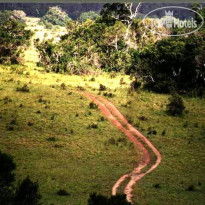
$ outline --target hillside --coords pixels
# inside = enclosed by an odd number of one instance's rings
[[[170,115],[166,109],[172,95],[170,88],[181,86],[180,78],[174,81],[166,81],[167,73],[162,72],[174,67],[179,61],[183,70],[184,59],[192,61],[192,57],[197,60],[197,68],[203,67],[203,51],[197,50],[201,41],[197,37],[197,43],[191,38],[180,39],[164,38],[151,32],[144,32],[142,22],[134,21],[128,40],[123,38],[127,27],[121,22],[115,22],[109,26],[104,22],[94,22],[89,19],[82,23],[70,21],[67,28],[57,25],[47,28],[38,17],[27,16],[19,25],[25,25],[25,32],[31,29],[30,39],[23,44],[21,55],[16,57],[20,64],[12,64],[12,58],[5,63],[0,64],[0,151],[12,156],[17,166],[15,173],[15,188],[28,176],[31,180],[38,183],[41,196],[40,203],[44,205],[86,205],[90,194],[95,192],[106,196],[127,193],[127,199],[135,205],[203,205],[205,200],[205,181],[204,177],[205,167],[204,161],[205,157],[204,149],[205,139],[205,101],[203,93],[198,97],[197,89],[187,92],[180,87],[180,94],[179,99],[183,101],[184,109],[181,115]],[[156,92],[142,87],[147,83],[139,77],[147,68],[148,74],[158,66],[163,70],[156,74],[156,80],[160,79],[156,87],[162,88],[167,92]],[[192,55],[190,49],[196,51],[196,56]],[[187,63],[186,68],[193,66]],[[31,3],[31,8],[37,5]],[[13,7],[21,4],[12,4]],[[172,85],[167,88],[168,82]],[[41,4],[43,10],[45,5]]]

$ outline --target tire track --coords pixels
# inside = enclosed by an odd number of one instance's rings
[[[160,164],[161,160],[161,155],[160,153],[151,142],[127,121],[127,120],[113,104],[100,96],[98,96],[91,94],[83,92],[80,92],[83,96],[91,100],[96,104],[101,111],[104,116],[117,128],[123,132],[129,139],[136,146],[143,152],[143,157],[135,169],[130,173],[126,174],[121,177],[117,181],[112,188],[112,195],[116,195],[119,187],[126,179],[130,177],[131,178],[124,190],[125,195],[126,194],[128,202],[132,202],[132,193],[134,184],[138,181],[143,177],[155,169]],[[156,161],[152,164],[151,159],[150,161],[150,156],[153,152],[156,157]],[[142,168],[143,169],[149,166],[147,165],[151,166],[144,172],[142,172]],[[145,147],[149,147],[149,151],[147,148]]]

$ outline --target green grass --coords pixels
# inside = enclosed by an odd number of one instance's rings
[[[99,85],[103,83],[108,89],[100,94],[107,92],[113,93],[114,97],[108,99],[114,103],[136,128],[149,138],[162,154],[162,162],[159,167],[136,184],[134,192],[134,202],[141,204],[174,204],[180,205],[189,204],[203,204],[205,199],[205,182],[204,178],[205,166],[204,162],[205,158],[204,150],[205,138],[205,123],[204,119],[205,113],[205,101],[194,98],[183,98],[186,108],[185,114],[181,117],[172,117],[167,115],[165,111],[169,96],[145,92],[136,93],[132,96],[127,94],[130,81],[128,76],[123,76],[125,84],[120,85],[121,74],[117,75],[113,80],[108,73],[95,77],[95,81],[89,81],[93,76],[69,76],[42,72],[34,69],[28,70],[19,66],[14,72],[7,67],[1,67],[0,88],[1,99],[0,104],[0,127],[1,131],[0,138],[0,145],[2,150],[13,155],[17,166],[17,179],[22,179],[29,175],[40,183],[40,191],[43,196],[42,200],[43,204],[85,204],[89,193],[96,191],[102,194],[109,195],[114,182],[121,176],[132,169],[140,157],[140,153],[128,143],[124,145],[107,145],[108,140],[113,137],[117,140],[120,137],[126,137],[116,129],[106,120],[100,121],[101,115],[98,109],[89,109],[90,101],[75,93],[78,86],[82,86],[88,92],[99,93]],[[16,88],[24,85],[28,85],[30,93],[17,92]],[[60,196],[56,194],[60,189],[66,190],[70,195],[66,196]],[[6,130],[10,122],[14,128],[14,132]],[[87,128],[94,123],[98,123],[98,129]],[[156,130],[156,134],[148,135],[149,129]],[[192,184],[195,191],[186,191]],[[61,86],[62,82],[66,87],[65,91]],[[22,74],[18,74],[21,69],[25,69]],[[28,126],[28,122],[32,122],[33,126]],[[141,120],[142,115],[147,119]],[[161,134],[166,129],[165,135]],[[120,191],[124,190],[120,186]],[[158,183],[160,187],[156,188]]]
[[[11,154],[17,164],[16,177],[18,181],[23,179],[28,175],[39,183],[42,196],[41,204],[48,204],[85,205],[89,194],[95,191],[101,194],[110,195],[112,187],[118,178],[133,169],[141,157],[141,153],[127,141],[126,145],[122,144],[116,145],[108,143],[111,138],[117,139],[126,137],[117,130],[106,120],[100,120],[101,116],[99,109],[90,109],[90,101],[74,92],[80,86],[87,92],[99,94],[100,84],[105,85],[107,89],[100,94],[114,103],[133,125],[149,138],[162,154],[162,161],[158,168],[138,182],[134,188],[134,204],[149,205],[203,205],[205,200],[205,155],[204,151],[205,139],[205,101],[195,98],[183,98],[186,108],[185,114],[181,117],[172,117],[167,115],[165,111],[169,96],[145,92],[134,93],[133,97],[127,94],[130,82],[129,77],[117,73],[115,77],[104,73],[98,76],[71,76],[44,72],[43,68],[37,68],[35,64],[39,59],[33,43],[24,55],[25,66],[0,66],[0,149],[4,152]],[[26,83],[30,92],[17,91],[17,88],[22,88]],[[59,190],[64,190],[69,195],[63,196],[58,195]],[[113,93],[112,97],[107,97],[105,93]],[[149,134],[149,130],[155,130],[156,134]],[[90,128],[97,123],[97,129]],[[38,37],[43,34],[39,32],[34,38]],[[119,84],[122,77],[124,84]],[[123,186],[118,189],[122,192]],[[36,19],[31,20],[30,24]],[[90,80],[94,77],[95,81]]]
[[[113,99],[110,99],[132,123],[137,128],[158,148],[162,155],[162,161],[158,168],[141,180],[135,185],[134,196],[134,202],[143,205],[147,204],[156,205],[160,205],[164,204],[171,205],[193,205],[191,204],[197,205],[204,204],[205,198],[205,180],[204,176],[205,170],[205,155],[204,151],[205,139],[205,101],[194,98],[183,98],[186,108],[185,114],[181,117],[174,117],[166,115],[166,105],[168,102],[168,96],[146,92],[135,93],[134,96],[127,96],[126,89],[118,89]],[[150,128],[158,133],[156,135],[148,134]],[[146,121],[140,120],[140,116],[144,116],[148,119]],[[193,186],[195,190],[191,191],[186,190]],[[156,183],[160,185],[160,189],[155,187]],[[166,129],[166,133],[163,137],[162,132]]]
[[[111,194],[111,189],[117,179],[122,175],[132,170],[139,159],[140,155],[137,149],[130,145],[128,140],[126,145],[122,144],[116,145],[107,144],[108,140],[112,137],[116,139],[125,137],[122,133],[114,128],[107,120],[101,121],[101,112],[97,109],[90,109],[89,105],[90,101],[72,91],[77,89],[69,86],[67,82],[71,83],[80,77],[75,76],[66,76],[54,74],[48,74],[33,70],[29,70],[30,75],[27,75],[28,70],[23,71],[23,73],[18,74],[22,67],[18,66],[15,71],[11,71],[9,67],[5,67],[1,66],[0,71],[0,148],[4,152],[12,155],[17,165],[16,176],[17,180],[22,180],[28,175],[35,181],[39,182],[42,199],[42,204],[70,204],[74,205],[81,204],[86,204],[89,193],[96,192],[107,195]],[[25,83],[28,87],[30,92],[20,92],[16,91],[16,87],[22,87]],[[71,195],[65,196],[60,196],[56,194],[61,189],[65,190]],[[97,123],[98,129],[87,128],[94,123]],[[60,87],[62,83],[66,83],[66,91]]]

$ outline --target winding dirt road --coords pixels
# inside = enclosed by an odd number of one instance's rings
[[[142,151],[143,155],[143,156],[138,165],[134,169],[131,173],[126,174],[121,177],[117,181],[114,185],[112,189],[112,195],[116,195],[117,191],[120,186],[126,179],[130,179],[128,183],[125,187],[124,189],[124,193],[125,193],[129,202],[132,202],[132,197],[133,185],[143,177],[152,171],[160,164],[161,160],[161,154],[148,139],[144,136],[135,128],[130,124],[129,124],[127,120],[113,104],[106,99],[105,99],[100,96],[95,95],[83,92],[81,92],[82,95],[91,100],[96,104],[97,104],[102,113],[113,125],[124,133],[129,139],[136,146]]]

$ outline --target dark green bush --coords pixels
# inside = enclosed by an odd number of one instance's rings
[[[115,196],[113,196],[109,197],[94,193],[90,194],[90,196],[88,200],[88,205],[131,205],[131,203],[129,203],[126,199],[126,195],[122,194],[118,194]]]
[[[17,205],[38,205],[40,200],[41,196],[38,192],[39,186],[37,182],[32,182],[27,176],[27,178],[23,180],[23,181],[20,185],[16,193],[16,196],[14,200],[14,204]]]
[[[16,89],[16,91],[23,92],[29,92],[29,88],[25,83],[25,85]]]
[[[65,26],[68,22],[69,21],[71,20],[68,16],[66,12],[62,10],[63,9],[57,6],[53,6],[55,7],[50,7],[48,11],[45,16],[43,16],[42,20],[44,24],[45,24],[47,28],[51,28],[53,26],[51,25],[56,25]]]
[[[49,141],[54,142],[58,141],[58,139],[54,137],[50,137],[45,140]]]
[[[16,164],[13,162],[13,158],[9,155],[5,154],[0,151],[0,204],[2,205],[6,205],[11,204],[10,202],[12,201],[13,197],[13,184],[15,180],[15,176],[14,172],[16,168]]]
[[[98,108],[97,104],[96,104],[93,102],[92,101],[89,105],[90,109],[97,109]]]
[[[19,20],[11,19],[10,16],[7,16],[7,19],[0,19],[1,23],[0,24],[0,64],[16,64],[20,63],[21,59],[20,60],[20,55],[23,51],[24,48],[28,46],[30,41],[29,41],[32,35],[31,31],[25,29],[26,25],[20,21]]]
[[[169,102],[167,106],[167,113],[173,116],[178,116],[182,115],[185,108],[182,98],[177,94],[173,94],[169,99]]]
[[[101,84],[99,86],[99,91],[105,91],[107,89],[106,86],[105,86]]]
[[[66,190],[62,189],[60,189],[57,193],[57,195],[62,196],[69,196],[70,195]]]

